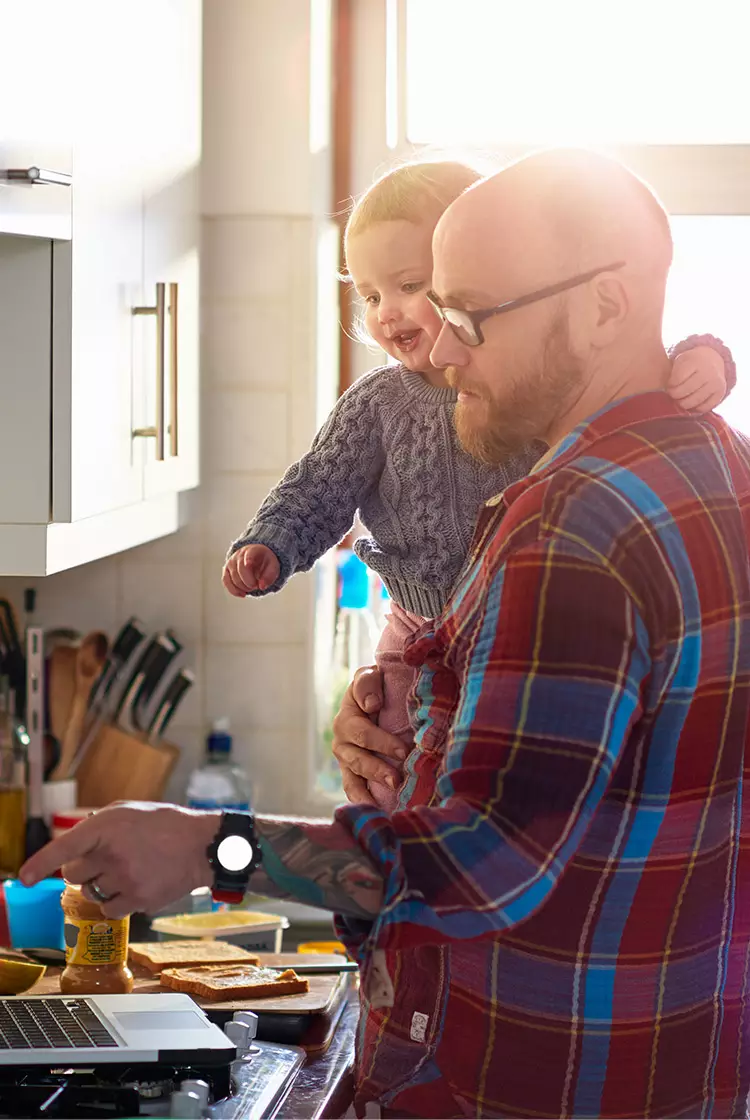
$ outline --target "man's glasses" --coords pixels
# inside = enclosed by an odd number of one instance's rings
[[[448,324],[462,343],[470,347],[477,347],[485,341],[480,325],[491,317],[509,312],[551,297],[586,283],[603,273],[620,269],[625,265],[624,260],[579,274],[567,280],[546,287],[516,299],[510,300],[488,309],[472,310],[444,306],[433,291],[427,292],[427,297],[444,323]]]

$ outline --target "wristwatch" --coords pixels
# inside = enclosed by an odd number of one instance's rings
[[[213,841],[206,850],[209,862],[214,872],[212,894],[214,901],[235,904],[242,902],[252,873],[259,866],[262,857],[256,834],[254,815],[250,812],[228,812],[223,813],[220,826]]]

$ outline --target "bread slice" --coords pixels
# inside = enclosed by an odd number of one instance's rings
[[[241,999],[258,999],[309,992],[309,982],[307,978],[299,977],[292,968],[280,971],[243,963],[239,964],[197,966],[190,968],[172,968],[163,970],[159,978],[162,986],[186,993],[207,1001],[231,1001]]]
[[[257,955],[246,950],[221,940],[182,939],[173,941],[138,943],[130,943],[129,952],[131,962],[140,965],[153,974],[158,974],[165,968],[180,968],[208,964],[229,964],[233,963],[258,964],[259,959]]]

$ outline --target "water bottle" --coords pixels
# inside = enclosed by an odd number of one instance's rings
[[[229,719],[223,718],[215,721],[206,742],[206,758],[204,764],[193,771],[188,782],[186,798],[188,807],[197,809],[210,810],[216,809],[246,811],[250,808],[250,788],[248,779],[243,770],[232,762],[232,739],[229,729]]]

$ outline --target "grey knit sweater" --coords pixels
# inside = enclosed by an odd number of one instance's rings
[[[262,595],[279,590],[293,573],[306,570],[350,531],[357,510],[372,536],[358,540],[354,548],[362,560],[381,576],[393,599],[406,609],[427,619],[438,615],[447,601],[467,555],[477,517],[484,502],[527,474],[545,448],[534,444],[494,469],[477,463],[459,446],[453,423],[456,395],[452,389],[436,387],[401,366],[383,366],[363,376],[340,398],[309,452],[288,470],[280,483],[272,490],[244,534],[231,547],[230,554],[245,545],[256,542],[272,548],[280,562],[280,579]],[[692,335],[669,349],[670,358],[698,346],[712,346],[724,359],[727,393],[736,384],[736,368],[730,350],[712,335]]]
[[[493,469],[475,462],[458,444],[453,422],[456,394],[449,388],[435,387],[402,366],[385,366],[362,376],[343,394],[306,455],[291,467],[269,495],[241,538],[233,543],[231,552],[250,543],[264,544],[275,552],[280,562],[280,578],[269,591],[278,591],[293,573],[310,569],[316,560],[347,534],[358,511],[371,536],[357,541],[354,548],[362,560],[381,576],[392,598],[407,610],[429,619],[439,614],[448,598],[466,557],[480,508],[485,501],[528,473],[544,448],[537,444]]]

